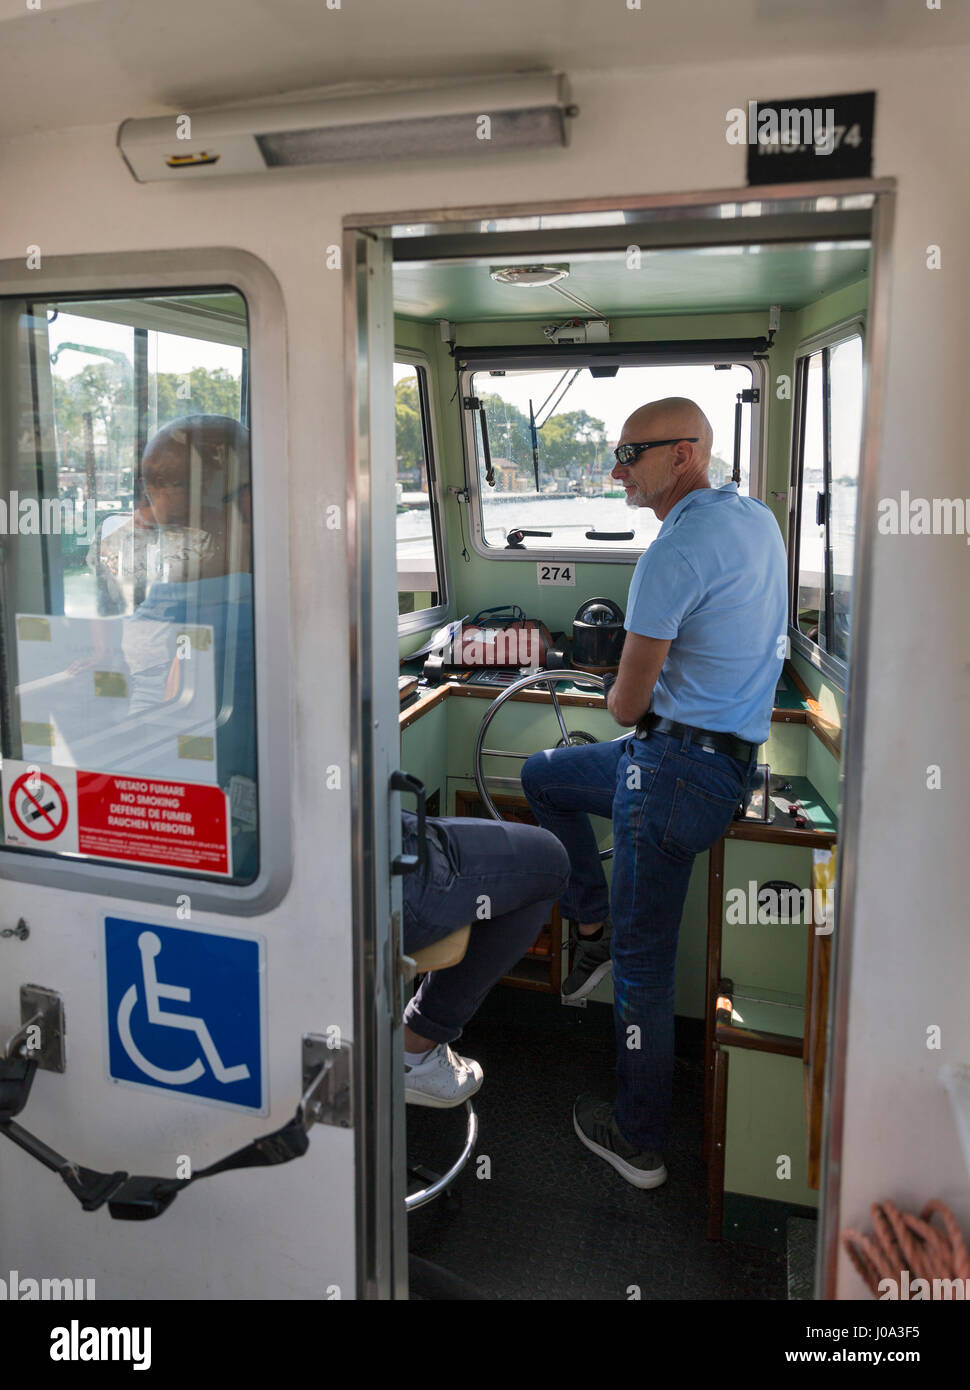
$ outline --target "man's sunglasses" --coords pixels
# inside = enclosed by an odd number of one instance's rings
[[[616,462],[622,466],[630,466],[641,453],[652,448],[683,442],[698,442],[698,437],[682,437],[678,439],[667,439],[642,443],[630,443],[619,445],[614,451]]]

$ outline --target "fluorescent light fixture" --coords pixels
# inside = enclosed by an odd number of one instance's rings
[[[322,97],[317,101],[221,109],[126,121],[119,127],[117,144],[134,178],[142,182],[264,172],[271,168],[382,160],[462,158],[470,163],[494,153],[567,145],[569,118],[577,113],[569,103],[567,78],[560,74],[535,74],[492,78],[455,85],[377,91],[368,95]]]

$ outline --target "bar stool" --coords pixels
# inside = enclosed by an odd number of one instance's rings
[[[470,1100],[464,1102],[467,1114],[466,1138],[463,1147],[454,1164],[442,1175],[418,1165],[408,1168],[408,1177],[426,1185],[405,1198],[406,1211],[410,1212],[432,1201],[449,1187],[465,1167],[474,1150],[478,1135],[478,1120]],[[472,925],[467,924],[440,940],[418,950],[411,956],[402,956],[402,965],[408,979],[429,971],[446,969],[456,965],[462,960],[466,952]]]

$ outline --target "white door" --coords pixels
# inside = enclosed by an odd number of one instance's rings
[[[343,554],[326,559],[327,519],[305,516],[317,461],[287,390],[288,318],[276,278],[251,255],[215,251],[76,258],[27,274],[22,263],[0,265],[0,498],[5,504],[0,550],[2,785],[0,929],[24,929],[0,939],[0,1026],[4,1040],[29,1024],[4,1067],[7,1119],[26,1094],[20,1046],[27,1047],[33,1089],[0,1142],[0,1249],[21,1278],[93,1278],[97,1299],[348,1298],[376,1287],[356,1261],[360,1214],[373,1198],[356,1186],[353,969],[347,729],[338,716],[326,731],[307,712],[346,703],[346,665],[304,634],[346,627],[345,594],[316,581],[313,612],[295,603],[328,565],[343,572]],[[289,547],[293,514],[300,512],[310,543]],[[241,1166],[205,1173],[242,1151]]]

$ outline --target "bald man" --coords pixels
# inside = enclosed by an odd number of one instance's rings
[[[562,987],[566,1001],[584,1000],[612,969],[617,1051],[617,1099],[581,1095],[572,1112],[575,1131],[582,1143],[640,1189],[664,1183],[673,1067],[675,965],[679,927],[694,858],[723,837],[756,769],[758,748],[766,739],[787,636],[787,571],[783,537],[764,503],[739,494],[735,482],[714,490],[709,481],[712,426],[694,401],[669,397],[638,409],[624,423],[611,476],[623,484],[629,506],[650,508],[664,524],[636,565],[628,597],[625,647],[606,704],[619,725],[636,728],[634,737],[534,754],[523,766],[522,786],[540,825],[556,833],[568,852],[571,873],[561,910],[574,924],[576,950],[572,972]],[[607,889],[589,814],[612,818],[614,842],[612,886]]]

